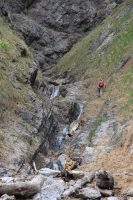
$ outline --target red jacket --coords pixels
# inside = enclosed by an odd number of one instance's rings
[[[100,87],[104,87],[104,85],[105,85],[103,81],[99,81],[98,86]]]

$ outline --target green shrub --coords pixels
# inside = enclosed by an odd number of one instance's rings
[[[0,39],[0,47],[6,49],[10,49],[11,48],[11,44],[6,40],[4,39]]]

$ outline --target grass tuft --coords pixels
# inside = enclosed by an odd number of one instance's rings
[[[12,47],[10,43],[6,40],[4,39],[0,39],[0,47],[6,49],[10,49]]]

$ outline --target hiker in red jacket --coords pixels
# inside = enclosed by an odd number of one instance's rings
[[[98,96],[100,97],[103,93],[103,89],[105,88],[105,84],[103,80],[100,80],[98,83],[98,87],[97,85],[98,91]]]

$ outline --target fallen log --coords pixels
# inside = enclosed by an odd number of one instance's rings
[[[9,183],[0,183],[0,196],[4,194],[17,196],[21,196],[28,197],[33,195],[39,192],[40,192],[41,188],[41,187],[43,184],[45,180],[45,177],[41,175],[38,175],[35,177],[30,181],[21,182]]]
[[[69,189],[65,190],[63,194],[62,193],[61,198],[65,198],[71,195],[77,190],[81,188],[83,188],[81,187],[88,183],[91,183],[95,177],[95,173],[96,171],[93,172],[87,175],[81,179],[77,181],[76,182],[74,186],[70,186]]]

